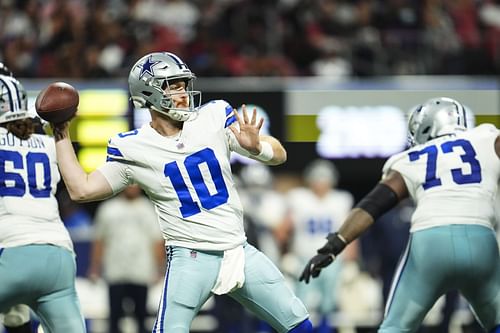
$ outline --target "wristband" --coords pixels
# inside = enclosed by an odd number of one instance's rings
[[[265,141],[261,141],[261,151],[258,155],[254,155],[255,158],[263,162],[265,162],[269,161],[273,158],[274,154],[273,148],[272,148],[271,144]]]
[[[336,257],[338,254],[342,252],[345,247],[346,247],[347,243],[344,237],[342,236],[337,232],[333,233],[328,234],[327,238],[328,242],[327,243],[324,247],[325,252],[319,252],[321,253],[328,254],[332,254]]]

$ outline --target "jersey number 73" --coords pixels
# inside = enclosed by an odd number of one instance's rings
[[[460,185],[465,184],[480,183],[482,179],[481,172],[481,167],[479,162],[476,158],[476,153],[470,141],[463,139],[459,139],[454,141],[448,141],[443,143],[439,146],[443,154],[446,154],[454,152],[456,148],[460,148],[464,152],[460,156],[463,163],[470,165],[470,173],[464,173],[463,168],[455,168],[450,170],[452,174],[452,178],[455,183]],[[442,184],[441,179],[436,176],[437,159],[439,151],[437,145],[430,145],[419,151],[413,151],[409,153],[409,157],[410,161],[416,161],[423,155],[427,155],[426,174],[425,182],[422,185],[424,190],[441,185]]]

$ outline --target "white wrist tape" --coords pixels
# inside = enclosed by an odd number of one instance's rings
[[[263,141],[261,141],[261,152],[257,155],[255,155],[255,158],[263,162],[265,162],[269,161],[273,158],[274,154],[272,146],[270,143]]]

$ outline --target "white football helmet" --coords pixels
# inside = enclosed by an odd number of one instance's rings
[[[128,80],[131,97],[135,107],[143,108],[146,107],[160,113],[164,114],[177,121],[188,121],[197,112],[201,103],[201,91],[193,91],[193,82],[195,76],[183,61],[173,53],[165,52],[156,52],[145,55],[134,64],[130,72]],[[189,108],[176,108],[171,97],[175,94],[188,94],[189,102]],[[186,92],[176,92],[170,93],[166,91],[170,82],[179,80],[185,81],[186,85]]]
[[[0,63],[0,75],[3,75],[13,77],[13,74],[7,66],[5,66],[1,61]]]
[[[0,123],[3,123],[13,121],[20,119],[28,118],[28,105],[27,92],[19,81],[10,76],[0,75]]]
[[[305,169],[303,174],[306,184],[310,185],[317,182],[326,183],[333,187],[337,186],[339,178],[339,174],[337,169],[334,164],[330,161],[325,159],[316,159],[308,164]]]
[[[445,97],[438,97],[429,100],[413,109],[410,114],[408,123],[409,139],[411,145],[421,144],[437,137],[453,133],[457,131],[463,131],[468,128],[466,111],[462,104],[453,99]]]

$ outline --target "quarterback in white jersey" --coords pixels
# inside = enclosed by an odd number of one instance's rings
[[[216,100],[200,106],[196,120],[185,122],[182,131],[172,138],[166,138],[153,129],[149,123],[136,130],[118,135],[112,138],[108,145],[108,161],[122,162],[106,164],[99,169],[106,178],[113,189],[114,193],[121,191],[126,184],[136,182],[143,188],[156,207],[161,229],[167,244],[202,250],[223,250],[232,249],[244,243],[246,239],[243,228],[242,207],[232,176],[229,155],[232,150],[238,149],[237,142],[227,127],[236,121],[232,108],[226,101]]]
[[[247,243],[244,231],[242,207],[233,180],[229,160],[231,150],[270,165],[285,163],[286,151],[278,140],[270,136],[258,135],[264,120],[257,120],[256,111],[249,117],[244,106],[241,117],[226,101],[216,100],[200,106],[201,99],[196,103],[201,93],[192,88],[194,75],[180,58],[170,52],[155,52],[144,56],[133,65],[129,75],[129,89],[135,106],[149,108],[152,121],[138,129],[117,135],[110,140],[107,153],[107,163],[90,174],[84,172],[77,160],[70,141],[67,123],[54,125],[59,166],[72,200],[82,201],[98,200],[116,194],[129,184],[136,183],[140,185],[155,206],[167,249],[167,266],[164,287],[153,332],[189,333],[191,321],[211,294],[229,294],[280,332],[309,333],[312,329],[305,307],[286,285],[283,276],[266,256]]]
[[[300,279],[307,281],[312,277],[318,276],[322,268],[328,266],[350,241],[360,236],[379,216],[393,207],[403,198],[412,197],[416,204],[416,209],[412,217],[409,242],[396,273],[386,306],[385,316],[379,333],[416,332],[427,313],[439,297],[451,290],[458,290],[467,300],[478,320],[486,332],[500,333],[500,261],[498,245],[493,228],[494,218],[494,202],[500,177],[500,131],[491,124],[486,124],[467,130],[465,109],[460,103],[450,98],[442,97],[428,100],[410,114],[409,131],[414,146],[388,160],[384,166],[382,180],[351,212],[338,232],[330,234],[327,242],[307,264]]]
[[[26,92],[20,83],[12,77],[0,75],[0,312],[7,312],[13,305],[26,304],[37,313],[45,330],[49,332],[86,332],[75,288],[75,257],[71,240],[59,216],[58,205],[55,195],[60,176],[57,166],[54,140],[46,135],[34,134],[34,124],[27,110],[27,99]]]

